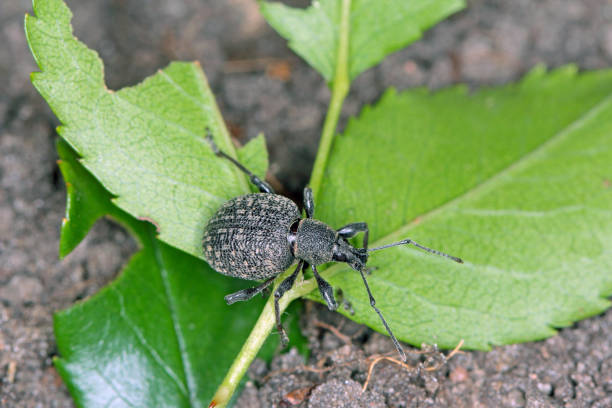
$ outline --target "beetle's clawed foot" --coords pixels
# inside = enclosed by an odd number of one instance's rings
[[[285,330],[282,326],[279,326],[278,329],[280,337],[280,342],[281,348],[286,348],[289,342],[289,338]]]
[[[264,290],[258,287],[253,288],[249,288],[241,290],[237,292],[226,295],[224,299],[228,305],[241,301],[245,301],[250,299],[254,297],[258,293]]]
[[[226,301],[227,305],[230,305],[237,302],[247,300],[251,298],[243,291],[240,291],[235,293],[229,294],[224,297],[225,302]]]
[[[269,287],[275,278],[273,276],[259,285],[255,287],[247,288],[234,293],[229,294],[224,297],[225,300],[228,305],[241,301],[245,301],[249,300],[255,296],[260,293],[264,293]]]
[[[320,293],[322,297],[326,303],[330,311],[334,311],[337,309],[338,305],[335,299],[333,287],[327,282],[321,279],[318,283]]]
[[[322,296],[326,303],[330,311],[335,311],[338,307],[338,305],[336,301],[333,292],[333,290],[330,286],[329,290],[324,291],[326,292],[321,292]]]

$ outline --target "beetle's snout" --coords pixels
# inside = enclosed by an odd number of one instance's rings
[[[368,258],[368,251],[362,248],[356,248],[352,246],[345,241],[338,241],[333,250],[334,253],[333,258],[334,261],[342,262],[346,262],[350,267],[358,271],[362,270],[365,266],[367,262]]]
[[[353,256],[351,260],[349,261],[349,265],[354,269],[358,271],[362,270],[365,266],[367,262],[368,258],[368,254],[366,249],[361,248],[352,248],[352,252]]]
[[[356,256],[364,265],[367,263],[368,257],[368,253],[366,249],[362,248],[355,248]]]

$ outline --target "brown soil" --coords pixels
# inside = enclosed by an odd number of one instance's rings
[[[64,185],[55,162],[54,139],[57,120],[29,82],[29,73],[36,69],[24,38],[22,21],[30,5],[20,0],[3,0],[0,4],[0,405],[8,407],[70,407],[74,404],[51,363],[56,351],[52,328],[52,313],[92,294],[111,281],[136,247],[129,235],[108,221],[99,222],[81,245],[65,260],[57,261],[59,226],[64,210]],[[468,352],[456,355],[438,371],[420,373],[385,360],[376,363],[365,394],[359,394],[374,354],[394,350],[387,338],[312,303],[303,316],[302,326],[313,351],[306,365],[295,351],[276,357],[269,365],[256,360],[237,406],[251,407],[288,406],[307,407],[410,407],[414,406],[459,407],[612,407],[612,311],[577,324],[546,341],[495,348],[490,353]],[[271,180],[288,195],[298,199],[310,172],[329,94],[322,79],[287,49],[285,42],[264,23],[253,0],[177,1],[108,0],[70,2],[77,36],[99,52],[106,64],[106,81],[112,89],[136,83],[174,59],[201,61],[233,134],[242,143],[264,131],[271,155]],[[464,81],[473,86],[503,83],[517,79],[538,62],[553,67],[574,61],[582,70],[609,67],[612,62],[612,3],[608,0],[550,0],[534,1],[472,0],[468,9],[432,29],[423,39],[357,78],[343,111],[344,120],[378,98],[386,87],[406,88],[421,85],[437,88]],[[341,336],[324,327],[325,322],[339,328]],[[413,355],[412,366],[428,357]]]

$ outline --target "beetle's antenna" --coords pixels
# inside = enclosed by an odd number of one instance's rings
[[[376,306],[376,302],[373,296],[369,286],[364,272],[364,268],[360,268],[359,271],[367,291],[369,298],[371,307],[375,310],[382,322],[389,335],[395,346],[403,362],[407,361],[406,355],[404,351],[399,342],[391,330],[391,329],[383,316],[381,311]]]
[[[431,253],[451,259],[456,262],[463,263],[463,260],[459,258],[442,252],[437,250],[426,247],[410,239],[405,239],[395,243],[385,245],[378,247],[368,249],[368,252],[384,249],[395,246],[411,244],[421,249]]]

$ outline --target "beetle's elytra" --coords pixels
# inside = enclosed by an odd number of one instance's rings
[[[283,272],[294,262],[294,256],[286,241],[292,224],[300,219],[300,213],[295,203],[288,198],[275,194],[259,193],[245,195],[234,198],[225,203],[208,223],[203,241],[204,256],[216,271],[226,275],[251,280],[259,280],[273,277]]]
[[[218,149],[209,132],[206,138],[215,154],[230,161],[250,177],[251,182],[262,192],[236,197],[223,204],[210,220],[204,230],[203,249],[205,259],[218,273],[249,280],[265,280],[260,285],[225,296],[227,304],[250,299],[268,287],[276,277],[290,266],[297,259],[297,266],[293,273],[282,282],[274,292],[276,323],[283,345],[287,345],[288,339],[280,321],[279,300],[293,285],[299,272],[311,268],[322,296],[330,310],[335,310],[337,305],[331,285],[319,275],[315,266],[333,261],[344,262],[360,273],[370,300],[370,304],[379,316],[401,357],[405,362],[406,358],[404,351],[378,308],[367,281],[365,271],[369,252],[399,245],[410,244],[429,252],[449,258],[462,264],[461,259],[423,246],[409,239],[376,248],[368,248],[368,226],[365,222],[352,223],[336,230],[322,222],[314,219],[314,203],[311,191],[307,186],[304,190],[304,207],[307,217],[302,219],[296,205],[288,198],[275,194],[270,185],[261,180],[237,161]],[[353,247],[347,240],[363,231],[363,248]]]

